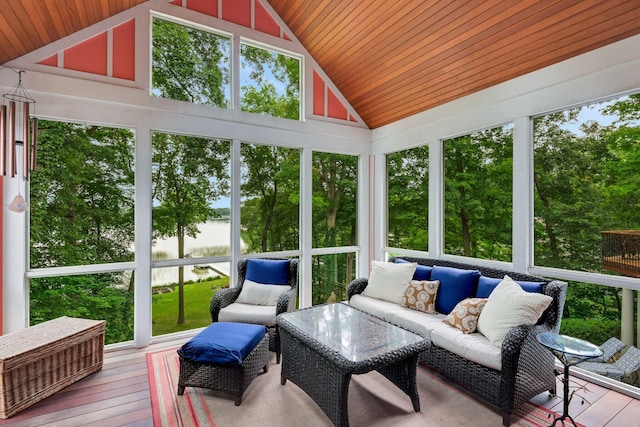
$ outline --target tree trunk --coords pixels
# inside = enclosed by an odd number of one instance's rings
[[[185,323],[184,291],[184,267],[180,265],[179,269],[178,284],[178,317],[177,324],[181,325]],[[177,235],[178,241],[178,258],[183,260],[184,256],[184,227],[180,224],[178,224],[178,231]]]

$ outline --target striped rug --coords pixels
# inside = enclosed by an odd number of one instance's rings
[[[147,353],[147,358],[154,423],[154,427],[212,427],[244,427],[252,425],[285,427],[310,426],[333,426],[330,421],[313,401],[294,384],[288,381],[283,387],[280,383],[280,366],[276,365],[273,353],[268,373],[259,375],[244,393],[241,405],[236,408],[233,397],[224,393],[205,389],[187,387],[183,396],[177,396],[177,385],[179,365],[176,349]],[[353,376],[350,385],[348,405],[350,426],[354,427],[363,426],[403,426],[438,427],[442,426],[497,427],[502,425],[501,414],[451,385],[428,369],[421,366],[418,370],[418,380],[421,408],[421,412],[414,412],[409,398],[376,372]],[[517,410],[512,418],[512,426],[523,427],[541,427],[550,425],[556,414],[532,403],[527,403]]]

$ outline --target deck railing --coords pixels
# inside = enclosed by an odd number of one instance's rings
[[[620,230],[616,231],[602,231],[602,268],[606,270],[613,271],[629,277],[640,277],[640,230]]]

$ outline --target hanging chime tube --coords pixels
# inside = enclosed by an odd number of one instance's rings
[[[16,104],[13,100],[9,102],[8,117],[8,126],[7,139],[8,147],[9,175],[10,177],[14,177],[16,173],[16,137],[15,132],[16,108]]]
[[[38,130],[38,119],[34,117],[32,120],[31,141],[31,155],[30,164],[31,162],[30,169],[35,171],[36,163],[37,140]]]
[[[23,176],[26,181],[29,177],[30,161],[30,144],[29,129],[30,125],[29,112],[29,102],[23,102],[23,142]]]
[[[6,146],[7,142],[6,137],[6,107],[3,103],[0,107],[0,175],[4,176],[6,173]]]

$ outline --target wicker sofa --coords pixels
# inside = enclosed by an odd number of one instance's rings
[[[479,271],[483,276],[500,279],[507,275],[517,281],[531,281],[542,282],[542,292],[554,299],[542,315],[536,325],[518,326],[509,330],[500,348],[496,350],[500,367],[489,367],[475,361],[469,360],[469,356],[484,337],[478,333],[459,336],[463,338],[472,336],[476,341],[472,344],[466,357],[432,343],[420,356],[420,361],[461,385],[472,394],[499,409],[503,416],[503,425],[509,426],[513,409],[545,390],[555,393],[556,381],[554,369],[555,363],[553,355],[535,340],[538,333],[546,331],[558,332],[565,300],[567,287],[566,283],[530,275],[467,264],[433,259],[402,257],[403,260],[426,266],[437,266]],[[442,326],[442,314],[438,315],[422,313],[406,308],[388,307],[394,313],[390,320],[385,311],[385,305],[394,303],[376,300],[372,309],[354,304],[358,300],[368,298],[361,295],[368,283],[368,278],[359,278],[350,283],[347,290],[349,303],[372,314],[432,339],[424,329],[424,323],[416,320],[417,316],[434,316],[431,323],[436,327]],[[416,327],[411,328],[412,322]]]

